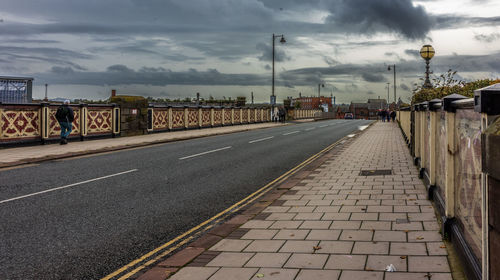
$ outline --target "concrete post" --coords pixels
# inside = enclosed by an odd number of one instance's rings
[[[438,147],[437,142],[436,133],[437,135],[437,128],[440,117],[439,116],[439,111],[438,111],[441,107],[441,99],[434,99],[430,101],[429,100],[428,109],[430,112],[430,139],[429,143],[430,147],[430,155],[429,178],[429,188],[430,198],[432,198],[432,192],[435,187],[436,183],[436,172],[437,160],[436,155]]]
[[[481,179],[482,207],[482,275],[483,279],[500,279],[500,210],[497,204],[500,199],[500,83],[481,89],[475,91],[475,111],[481,113],[482,174]]]
[[[88,105],[86,104],[80,104],[80,135],[81,141],[83,141],[87,134],[87,121]],[[113,138],[115,134],[115,122],[114,120],[115,116],[115,112],[114,110],[116,106],[116,104],[114,104],[113,109],[113,116],[112,120],[113,132]]]
[[[456,94],[452,94],[443,98],[443,109],[447,112],[445,117],[446,121],[447,149],[447,153],[445,161],[446,170],[445,168],[446,173],[445,178],[446,178],[445,185],[445,211],[446,219],[451,220],[455,215],[455,153],[457,152],[455,126],[455,110],[452,105],[452,102],[458,100],[466,98],[465,96],[460,95]],[[445,224],[448,221],[444,221]]]
[[[415,116],[414,135],[415,142],[414,145],[415,149],[414,150],[415,154],[414,159],[414,164],[418,166],[420,159],[421,156],[420,151],[420,140],[421,140],[420,136],[420,132],[421,124],[420,126],[421,121],[420,114],[420,107],[418,104],[414,106],[415,111],[414,112]]]
[[[40,115],[41,121],[41,126],[42,144],[45,144],[45,142],[49,137],[49,132],[50,110],[49,105],[51,104],[42,101],[41,106],[41,117]]]
[[[420,115],[420,148],[420,173],[419,171],[420,178],[424,178],[425,168],[425,164],[428,156],[425,151],[425,146],[429,144],[427,143],[428,139],[425,139],[425,134],[424,132],[427,128],[427,110],[426,112],[427,106],[427,102],[423,102],[419,105],[420,107],[419,111]]]
[[[184,108],[184,128],[187,129],[189,128],[189,109],[186,105]]]
[[[215,123],[215,111],[214,107],[212,107],[208,110],[210,110],[210,123],[211,127],[214,127]]]
[[[198,107],[198,127],[201,128],[203,127],[203,109],[202,107]]]
[[[172,107],[169,107],[168,110],[168,129],[171,130],[172,130],[173,126],[173,121],[172,117],[173,119]]]

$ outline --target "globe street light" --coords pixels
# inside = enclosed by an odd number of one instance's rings
[[[273,32],[272,37],[272,88],[271,103],[272,107],[271,114],[271,119],[275,118],[274,117],[274,106],[276,103],[276,98],[274,93],[275,89],[275,72],[274,68],[275,62],[275,39],[277,38],[281,38],[280,41],[282,44],[286,42],[284,35],[275,35]]]
[[[391,66],[394,72],[394,103],[396,103],[396,66],[395,64],[393,65],[389,65],[388,67],[388,71],[391,71]],[[389,103],[389,100],[388,101]]]
[[[432,85],[429,79],[429,63],[432,58],[435,54],[435,52],[434,48],[430,45],[425,45],[421,48],[420,53],[421,57],[426,61],[426,78],[424,83],[423,88],[432,88]]]

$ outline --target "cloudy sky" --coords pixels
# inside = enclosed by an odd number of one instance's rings
[[[417,54],[423,44],[432,44],[436,50],[436,56],[430,63],[435,75],[445,72],[450,68],[458,71],[459,77],[464,80],[500,77],[500,1],[494,0],[193,0],[3,0],[0,13],[0,75],[19,76],[31,76],[35,78],[34,97],[44,97],[44,83],[49,83],[49,97],[88,98],[94,99],[107,98],[111,89],[117,89],[119,93],[169,98],[194,96],[197,91],[204,97],[250,96],[253,91],[257,102],[268,102],[271,89],[271,50],[272,34],[284,34],[287,43],[281,45],[276,39],[276,94],[280,102],[285,96],[316,95],[319,83],[324,83],[323,94],[337,96],[337,102],[364,101],[368,98],[387,97],[387,82],[391,83],[391,98],[393,98],[393,75],[387,69],[387,65],[397,64],[397,94],[405,101],[409,100],[414,82],[419,83],[425,69],[424,61]]]

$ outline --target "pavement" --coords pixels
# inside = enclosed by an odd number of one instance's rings
[[[259,123],[257,124],[239,125],[200,129],[186,130],[127,137],[123,137],[71,142],[67,145],[52,144],[0,149],[0,168],[9,167],[25,164],[63,158],[125,149],[175,141],[225,134],[286,125],[282,123]],[[308,122],[314,120],[304,120]]]
[[[364,131],[320,157],[308,168],[301,170],[249,208],[205,235],[174,255],[157,264],[141,275],[137,275],[138,280],[154,280],[163,279],[180,280],[259,279],[272,280],[333,279],[420,280],[424,279],[441,280],[452,279],[447,246],[442,240],[434,209],[426,194],[426,188],[421,181],[397,124],[377,122]]]

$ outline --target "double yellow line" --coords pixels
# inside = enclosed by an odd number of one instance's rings
[[[346,137],[344,137],[309,158],[258,190],[238,202],[207,220],[194,227],[164,244],[158,247],[108,275],[100,280],[110,280],[130,270],[130,271],[117,279],[122,280],[127,279],[143,269],[153,264],[162,258],[191,240],[195,237],[211,228],[220,221],[226,218],[226,216],[239,210],[254,201],[273,188],[275,184],[281,183],[295,173],[300,169],[310,163],[335,147],[335,146]]]

